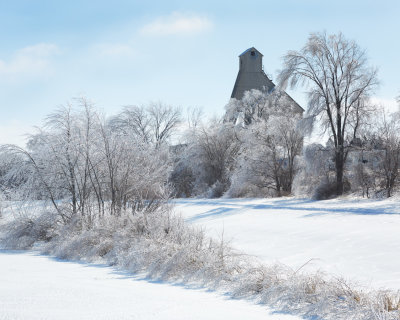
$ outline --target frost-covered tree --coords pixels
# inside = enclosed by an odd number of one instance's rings
[[[225,107],[226,111],[224,118],[224,121],[247,126],[253,123],[268,119],[271,114],[278,114],[283,115],[292,114],[299,117],[299,110],[296,104],[285,92],[278,88],[274,88],[274,91],[268,93],[255,89],[250,90],[245,92],[243,98],[239,100],[232,98]]]
[[[284,92],[276,88],[273,92],[267,93],[257,90],[246,91],[242,100],[231,99],[226,107],[226,112],[223,121],[214,120],[208,125],[197,125],[200,121],[195,121],[196,125],[192,125],[185,135],[185,143],[173,148],[176,159],[170,180],[177,196],[192,196],[199,195],[215,197],[223,195],[230,196],[262,196],[274,194],[290,193],[293,180],[297,171],[296,158],[301,153],[302,141],[302,135],[298,121],[302,118],[296,103]],[[247,188],[253,191],[243,191]]]
[[[11,199],[18,200],[24,196],[21,193],[21,188],[26,182],[30,174],[25,165],[25,159],[20,155],[16,154],[12,154],[5,152],[0,152],[0,193],[4,199]],[[24,168],[26,171],[22,173],[21,172]],[[16,192],[17,189],[20,192]]]
[[[225,121],[233,121],[239,129],[237,135],[241,141],[241,147],[232,178],[232,184],[228,194],[232,196],[252,195],[253,196],[290,194],[293,180],[297,170],[295,159],[301,152],[302,144],[302,135],[299,124],[301,117],[296,108],[293,101],[282,90],[276,89],[270,93],[265,93],[258,90],[247,91],[243,99],[239,101],[232,99],[226,107]]]
[[[230,123],[222,123],[216,120],[207,125],[191,128],[186,135],[187,142],[181,146],[180,154],[180,158],[175,165],[172,175],[172,181],[178,195],[200,195],[214,197],[219,197],[229,188],[231,175],[239,149],[240,141],[237,136],[238,132],[234,125]]]
[[[297,127],[300,118],[292,115],[270,115],[268,119],[256,122],[241,131],[242,145],[240,151],[240,156],[236,164],[233,176],[233,182],[229,193],[233,196],[238,196],[245,195],[258,196],[291,194],[293,180],[298,168],[296,162],[296,158],[301,152],[303,139],[301,134]]]
[[[352,191],[357,191],[357,186],[362,192],[362,196],[368,198],[372,195],[372,191],[376,191],[376,177],[377,175],[376,164],[379,163],[377,155],[378,151],[373,150],[367,147],[362,146],[361,149],[356,152],[352,158],[353,158],[350,168],[351,173],[350,178],[353,177],[352,182]]]
[[[154,144],[155,146],[159,146],[167,142],[175,132],[178,126],[181,122],[181,114],[180,109],[172,106],[161,103],[150,103],[149,105],[140,107],[134,106],[125,107],[122,112],[121,112],[110,120],[110,125],[114,130],[129,136],[133,138],[142,140],[145,144]]]
[[[65,223],[78,216],[89,226],[95,220],[106,214],[119,215],[129,209],[133,213],[139,210],[151,210],[160,203],[159,199],[165,195],[168,175],[171,166],[168,147],[162,144],[163,139],[154,140],[154,144],[146,143],[141,136],[125,134],[123,130],[116,130],[105,117],[98,113],[90,102],[85,99],[79,99],[73,104],[58,108],[54,113],[47,117],[43,127],[31,136],[26,149],[11,145],[3,146],[1,151],[10,159],[19,159],[18,165],[14,165],[2,178],[2,187],[15,190],[29,199],[44,199],[50,201],[59,215]],[[154,114],[159,111],[152,109]],[[163,136],[169,136],[166,131]]]
[[[253,90],[245,91],[243,98],[239,100],[232,98],[226,106],[225,109],[226,109],[225,120],[233,123],[240,122],[244,125],[248,125],[257,120],[267,117],[269,105],[267,103],[268,99],[268,95],[262,91],[255,89],[251,89]]]
[[[390,197],[394,188],[399,183],[400,157],[400,130],[399,113],[387,115],[383,112],[376,127],[376,146],[379,150],[377,158],[379,162],[378,167],[378,172],[382,185],[386,192],[386,196]]]
[[[325,146],[316,143],[312,143],[304,147],[299,163],[299,172],[294,180],[293,187],[295,195],[311,197],[318,199],[329,198],[331,195],[332,187],[332,183],[334,180],[334,163],[332,160],[334,157],[334,153],[329,143]],[[336,195],[336,189],[332,190]]]
[[[369,113],[368,97],[377,84],[377,73],[376,69],[369,67],[365,52],[354,41],[346,39],[342,34],[332,35],[327,35],[323,33],[312,33],[303,48],[299,51],[289,51],[284,58],[284,66],[279,76],[279,84],[285,88],[289,83],[292,88],[300,84],[309,84],[308,99],[308,115],[314,119],[320,116],[322,125],[329,133],[334,143],[336,182],[336,191],[338,195],[343,193],[344,172],[347,153],[347,145],[355,138],[365,116]]]

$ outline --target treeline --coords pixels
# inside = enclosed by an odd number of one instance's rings
[[[125,108],[115,116],[109,117],[100,114],[87,99],[82,98],[59,108],[45,119],[43,126],[29,136],[26,148],[5,144],[1,150],[1,186],[3,195],[15,199],[48,199],[59,212],[64,212],[65,204],[69,208],[63,216],[67,219],[78,212],[91,219],[93,209],[103,214],[106,206],[116,215],[128,207],[133,210],[158,203],[157,199],[170,196],[181,197],[203,196],[208,197],[272,196],[290,194],[293,180],[297,171],[295,160],[302,150],[302,135],[297,124],[302,115],[289,113],[290,101],[277,92],[267,95],[255,90],[247,93],[242,101],[231,101],[224,119],[212,121],[205,126],[199,112],[191,112],[187,126],[179,109],[161,103],[140,107],[134,106]],[[240,118],[245,113],[251,117],[246,125],[241,125]]]
[[[366,197],[391,197],[398,188],[400,183],[399,175],[400,163],[400,124],[399,113],[386,113],[383,107],[378,107],[371,116],[365,128],[360,131],[360,136],[345,142],[344,147],[345,155],[343,187],[345,193],[352,193]],[[303,154],[299,159],[300,170],[295,182],[296,194],[304,196],[310,196],[316,199],[327,199],[337,195],[336,184],[335,149],[331,138],[325,145],[313,143],[304,147]]]
[[[185,122],[181,110],[161,103],[140,107],[126,107],[118,114],[108,118],[100,114],[87,99],[77,99],[73,103],[59,108],[45,119],[43,126],[30,136],[26,148],[10,145],[3,146],[1,150],[1,187],[3,197],[14,199],[48,199],[66,220],[78,212],[90,220],[94,210],[103,214],[106,209],[117,215],[124,209],[137,210],[157,205],[160,199],[171,197],[270,197],[294,194],[318,198],[327,198],[336,195],[335,164],[334,159],[335,149],[331,140],[325,145],[315,143],[302,146],[308,119],[302,117],[292,100],[282,91],[277,89],[272,93],[266,94],[256,90],[247,92],[241,101],[231,100],[226,107],[226,113],[223,119],[210,121],[206,124],[198,110],[192,110]],[[383,113],[377,109],[360,129],[360,136],[345,142],[346,161],[344,168],[344,192],[358,192],[367,197],[379,195],[391,196],[399,182],[400,150],[400,131],[397,113],[390,115]]]
[[[377,84],[376,70],[368,66],[364,51],[340,34],[339,35],[312,34],[301,51],[291,51],[285,56],[283,68],[278,77],[280,86],[269,92],[249,90],[240,101],[233,99],[228,103],[223,119],[205,120],[199,109],[193,109],[184,117],[180,109],[160,103],[127,107],[111,117],[107,117],[98,112],[90,102],[82,98],[59,108],[45,119],[44,123],[28,140],[26,148],[9,145],[2,146],[0,156],[0,184],[2,197],[13,199],[48,199],[65,221],[78,213],[90,222],[95,214],[103,215],[108,209],[112,215],[119,215],[123,211],[151,210],[169,197],[274,197],[294,194],[322,199],[348,192],[358,192],[364,196],[391,196],[399,184],[400,148],[399,114],[385,114],[383,106],[372,105],[370,97]],[[303,115],[299,107],[283,90],[288,85],[307,84],[309,99],[308,112]],[[304,143],[316,124],[322,129],[327,143],[314,144]]]
[[[301,114],[297,112],[293,103],[282,91],[277,90],[269,95],[256,90],[246,92],[242,100],[237,101],[233,98],[226,107],[225,117],[219,121],[214,121],[210,124],[192,127],[186,135],[187,139],[180,152],[176,154],[174,167],[170,178],[175,194],[181,197],[199,196],[212,197],[266,197],[286,195],[292,193],[292,183],[298,169],[295,159],[302,153],[303,136],[300,125]]]
[[[168,175],[171,165],[168,146],[166,142],[179,120],[179,111],[171,106],[156,104],[150,105],[146,108],[127,108],[115,117],[107,118],[100,114],[88,100],[81,98],[72,103],[59,108],[45,119],[44,125],[34,134],[30,135],[26,148],[10,145],[2,146],[1,163],[1,185],[3,195],[11,199],[21,200],[30,199],[48,200],[66,223],[78,215],[90,225],[94,219],[109,214],[119,216],[123,210],[131,212],[154,210],[168,195],[165,187],[168,182]]]

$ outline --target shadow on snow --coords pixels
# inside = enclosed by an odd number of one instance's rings
[[[191,217],[185,220],[189,222],[193,222],[209,218],[215,219],[228,216],[236,215],[244,211],[253,210],[282,210],[289,211],[304,212],[304,218],[320,216],[330,214],[344,214],[373,216],[374,215],[396,215],[400,214],[399,210],[395,204],[387,205],[382,205],[376,206],[377,200],[373,200],[370,207],[366,208],[360,207],[353,207],[354,204],[364,203],[366,202],[343,200],[347,203],[349,203],[349,207],[339,208],[329,207],[335,205],[331,203],[328,206],[308,207],[308,204],[321,204],[325,201],[318,201],[306,199],[294,199],[264,200],[270,203],[252,203],[252,199],[203,199],[199,200],[193,199],[188,200],[179,200],[173,201],[179,205],[202,206],[212,206],[216,207],[209,210]],[[290,212],[279,212],[279,214],[285,214]]]

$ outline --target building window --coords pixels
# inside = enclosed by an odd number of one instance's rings
[[[255,56],[255,51],[251,51],[251,56]]]

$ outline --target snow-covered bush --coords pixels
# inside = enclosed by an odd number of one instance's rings
[[[316,187],[312,196],[312,199],[317,200],[323,200],[335,198],[337,195],[336,191],[337,189],[337,185],[335,181],[328,181],[320,183],[317,187]],[[343,190],[345,193],[350,191],[351,189],[350,184],[346,179],[343,184]]]
[[[180,158],[175,161],[173,169],[169,178],[169,181],[173,190],[175,197],[182,198],[187,198],[192,196],[195,182],[195,178],[191,169],[185,161],[184,159]]]
[[[211,124],[190,130],[187,135],[187,144],[182,152],[179,160],[175,165],[174,174],[183,173],[178,175],[183,181],[189,182],[185,185],[185,189],[191,188],[190,193],[188,189],[185,193],[194,196],[198,195],[216,197],[223,195],[230,185],[230,179],[240,146],[240,141],[238,138],[238,130],[231,123],[221,123],[214,120]],[[177,182],[173,183],[178,186]]]
[[[332,161],[332,150],[319,144],[311,144],[304,147],[302,156],[299,160],[299,170],[297,175],[294,180],[293,189],[294,195],[301,196],[311,197],[319,186],[327,186],[333,184],[335,180],[334,171],[334,164]]]
[[[3,238],[0,238],[0,247],[15,249],[31,249],[36,244],[42,242],[48,242],[56,235],[56,231],[61,222],[59,216],[50,211],[38,212],[32,212],[32,208],[29,208],[29,211],[23,210],[26,212],[17,214],[14,219],[0,226],[0,234]]]

